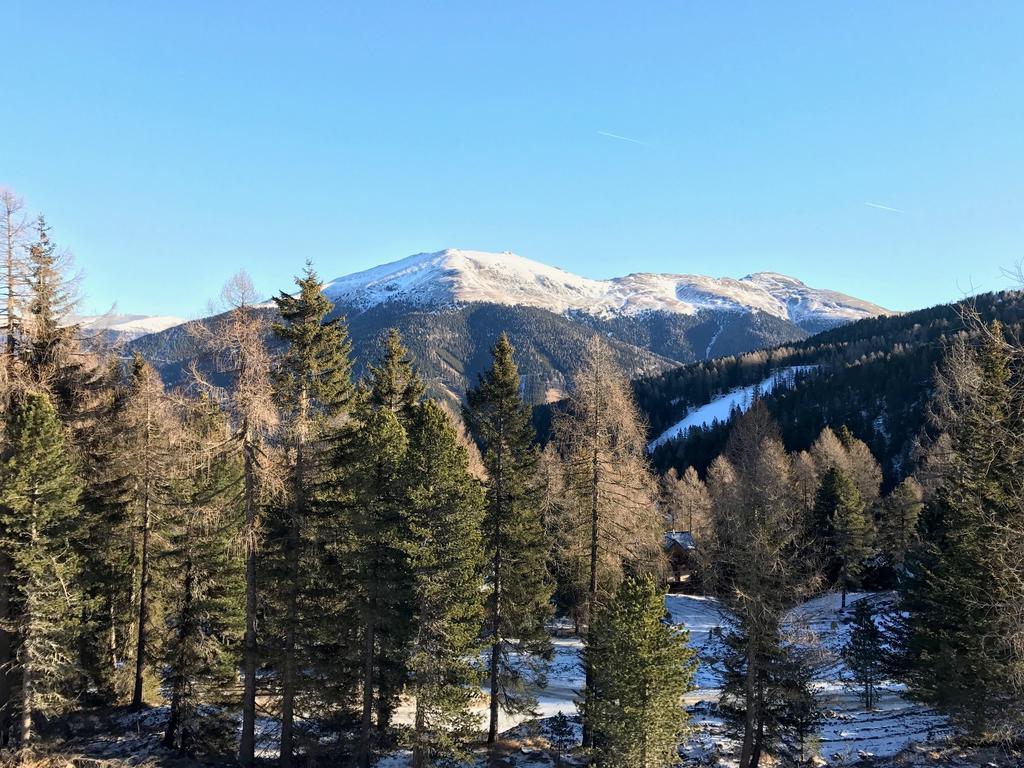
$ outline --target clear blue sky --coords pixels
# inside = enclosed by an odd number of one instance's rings
[[[5,75],[0,106],[0,182],[22,193],[30,207],[44,212],[85,273],[86,309],[102,309],[117,299],[121,311],[196,315],[229,275],[245,267],[263,293],[285,288],[307,257],[329,278],[418,252],[453,247],[512,251],[596,278],[643,270],[738,276],[757,270],[781,271],[903,310],[955,298],[965,290],[1004,287],[1000,270],[1024,257],[1024,2],[981,2],[572,2],[178,2],[11,2],[2,11]]]

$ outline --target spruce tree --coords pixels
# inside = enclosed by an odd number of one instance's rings
[[[902,570],[907,554],[918,540],[918,523],[924,506],[922,486],[912,477],[907,477],[883,500],[879,525],[879,545],[891,566]]]
[[[369,365],[369,378],[372,383],[369,390],[369,400],[372,407],[388,409],[398,416],[403,425],[407,425],[411,420],[424,391],[424,386],[402,341],[397,329],[391,328],[385,340],[384,351],[378,363]]]
[[[77,431],[83,478],[88,478],[81,497],[82,519],[79,555],[83,565],[83,584],[88,612],[83,621],[83,663],[99,702],[105,704],[125,701],[131,696],[133,669],[131,662],[134,648],[133,638],[137,612],[135,602],[138,532],[131,510],[132,482],[127,470],[123,412],[127,395],[122,360],[112,360],[100,377],[87,428]]]
[[[180,451],[179,476],[170,489],[171,501],[165,525],[167,544],[160,554],[160,566],[169,574],[162,588],[167,603],[161,650],[163,685],[169,696],[169,712],[163,743],[191,755],[202,753],[229,756],[234,747],[235,724],[229,709],[236,704],[237,671],[245,622],[243,567],[235,541],[243,513],[236,491],[243,471],[239,457],[224,449],[229,430],[224,416],[206,399],[190,404]]]
[[[538,661],[550,653],[550,641],[544,626],[550,611],[552,587],[545,568],[547,550],[545,532],[540,515],[539,455],[529,411],[521,399],[521,385],[512,345],[503,333],[493,348],[491,368],[467,394],[466,418],[482,450],[486,472],[486,508],[483,530],[487,592],[484,635],[489,648],[488,667],[489,714],[488,743],[496,741],[499,711],[518,712],[530,710],[533,698],[526,694],[524,672],[537,681],[543,680]]]
[[[882,632],[875,620],[875,616],[869,598],[862,598],[855,603],[853,620],[849,638],[842,650],[842,656],[849,670],[850,683],[858,689],[860,697],[867,711],[872,711],[877,700],[876,688],[884,680],[885,666],[885,651]]]
[[[296,280],[299,291],[294,296],[282,293],[274,299],[280,317],[272,331],[286,346],[274,369],[275,396],[280,408],[286,455],[287,491],[284,504],[271,511],[268,522],[268,554],[265,567],[271,581],[264,603],[269,603],[270,644],[280,683],[281,711],[280,765],[291,766],[295,747],[294,725],[296,702],[315,685],[322,669],[314,625],[325,619],[317,598],[316,580],[322,577],[323,555],[317,515],[328,458],[333,426],[351,408],[354,392],[351,380],[350,343],[345,325],[339,319],[329,319],[334,307],[323,293],[323,284],[308,263],[304,275]]]
[[[12,586],[18,607],[14,628],[19,641],[14,671],[20,680],[21,742],[25,748],[33,742],[33,716],[61,712],[75,693],[72,687],[79,677],[78,660],[78,637],[82,595],[79,586],[79,563],[75,555],[81,483],[69,454],[61,423],[47,394],[29,393],[13,406],[7,417],[7,446],[0,464],[0,545],[12,565]]]
[[[597,764],[603,768],[665,768],[679,764],[679,747],[687,728],[688,716],[682,699],[693,686],[692,681],[696,668],[695,653],[687,644],[688,633],[665,622],[664,596],[651,577],[627,577],[621,583],[612,601],[598,612],[589,635],[585,661],[593,673],[593,689],[583,711],[584,720],[595,737]]]
[[[998,324],[988,329],[979,348],[970,354],[955,373],[960,382],[970,382],[958,413],[949,426],[953,451],[949,471],[925,509],[923,521],[924,540],[908,560],[907,573],[901,584],[900,613],[908,617],[897,624],[901,653],[900,663],[912,695],[945,711],[973,733],[982,735],[1001,723],[1014,720],[1010,713],[1021,712],[1019,691],[1013,685],[1014,653],[1000,639],[1006,632],[1002,611],[993,610],[992,596],[999,593],[1014,574],[1007,573],[993,553],[1000,551],[1008,529],[1020,526],[1018,481],[1024,446],[1015,427],[1009,351]]]
[[[841,604],[845,609],[848,590],[852,584],[856,584],[866,559],[871,554],[874,537],[873,522],[867,512],[859,491],[847,474],[839,466],[832,466],[826,471],[817,495],[815,510],[820,529],[825,531],[827,536],[826,551],[833,561],[841,589]]]
[[[76,392],[80,384],[81,365],[75,357],[77,326],[67,322],[76,302],[73,284],[68,274],[67,256],[59,250],[50,235],[50,228],[41,215],[35,223],[36,239],[28,248],[27,262],[28,304],[23,323],[25,330],[25,340],[21,350],[24,366],[32,386],[49,392],[59,412],[65,413],[72,407]]]
[[[413,767],[424,768],[466,758],[463,746],[477,729],[477,719],[470,708],[479,691],[479,671],[475,662],[479,649],[478,637],[482,617],[481,532],[484,498],[480,484],[469,472],[468,456],[448,415],[435,401],[426,401],[419,410],[410,431],[407,472],[411,482],[407,512],[407,552],[413,580],[412,597],[414,624],[409,661],[409,693],[416,699],[413,735]]]
[[[362,701],[357,759],[361,768],[369,768],[375,741],[386,731],[400,680],[395,680],[397,667],[404,677],[407,641],[411,623],[410,579],[405,551],[409,538],[405,523],[407,434],[394,412],[386,408],[370,408],[362,417],[349,467],[352,489],[347,550],[342,554],[354,570],[352,588],[360,634],[358,661]]]

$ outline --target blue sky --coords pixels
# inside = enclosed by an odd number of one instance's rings
[[[646,270],[734,276],[773,269],[903,310],[956,298],[967,290],[1005,287],[1000,271],[1024,256],[1024,2],[1007,2],[532,2],[178,2],[14,2],[4,9],[5,94],[0,101],[0,183],[18,190],[32,209],[44,212],[85,273],[86,308],[196,316],[232,272],[245,267],[266,294],[285,288],[308,257],[328,279],[413,253],[451,247],[512,251],[595,278]]]

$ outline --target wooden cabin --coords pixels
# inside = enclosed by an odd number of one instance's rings
[[[670,531],[665,534],[663,546],[669,565],[668,585],[671,592],[688,592],[692,590],[693,584],[693,572],[695,565],[695,554],[696,546],[690,531]]]

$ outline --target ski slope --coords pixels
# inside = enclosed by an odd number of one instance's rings
[[[728,420],[734,408],[742,412],[748,410],[757,395],[766,396],[781,385],[791,385],[799,375],[803,375],[815,370],[818,366],[790,366],[775,372],[770,376],[751,386],[736,388],[718,396],[708,403],[692,410],[682,419],[668,428],[648,444],[648,453],[652,452],[661,445],[683,436],[693,428],[710,426],[717,422],[722,423]]]

